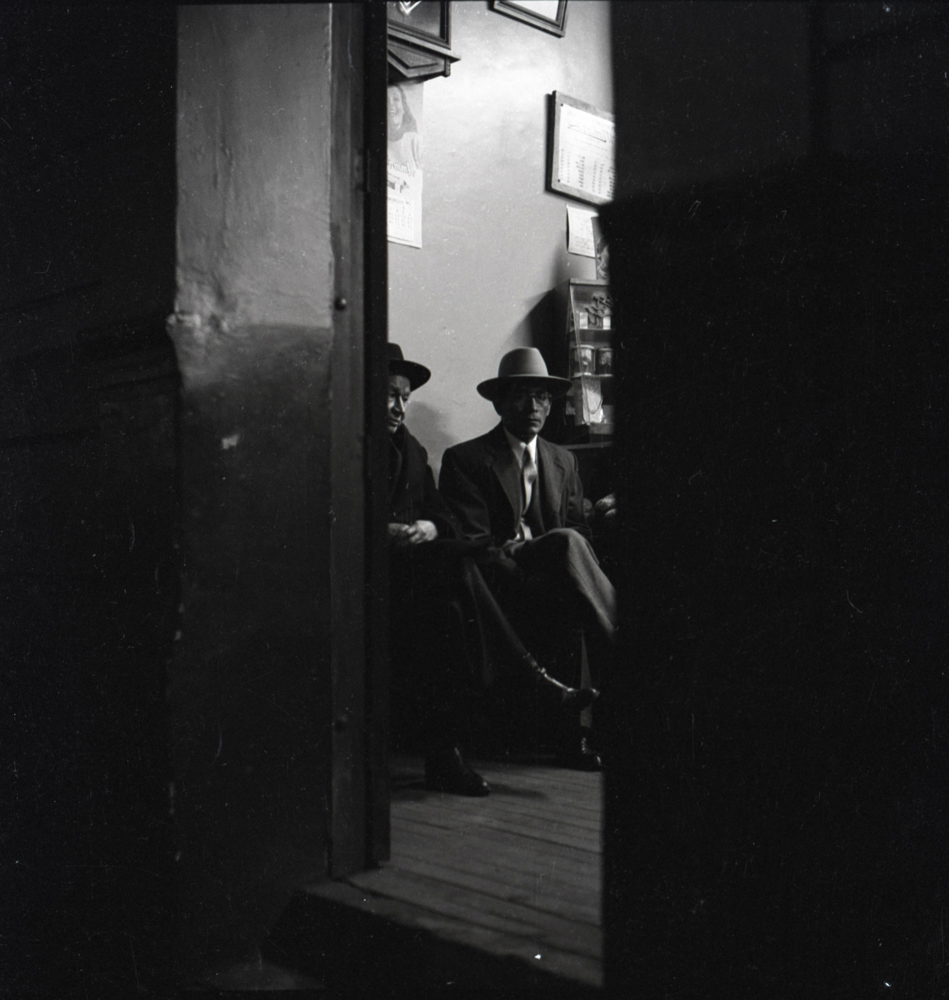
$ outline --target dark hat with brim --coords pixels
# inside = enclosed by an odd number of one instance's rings
[[[387,344],[388,368],[389,375],[400,375],[407,378],[413,391],[428,381],[431,376],[431,371],[421,364],[405,360],[400,345],[391,342]]]
[[[521,347],[508,352],[502,358],[499,365],[497,377],[484,381],[477,386],[478,393],[488,400],[495,401],[505,386],[515,382],[536,385],[537,389],[545,389],[555,396],[562,396],[571,390],[572,384],[569,379],[549,375],[545,362],[539,350],[531,347]]]

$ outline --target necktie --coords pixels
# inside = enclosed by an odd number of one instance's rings
[[[525,516],[530,504],[534,484],[537,477],[537,468],[529,449],[525,447],[523,455],[522,470],[523,492],[523,511]]]
[[[537,467],[532,457],[529,449],[525,448],[522,460],[522,475],[523,503],[521,519],[521,530],[525,540],[534,537],[532,529],[529,523],[529,513],[531,501],[537,476]]]

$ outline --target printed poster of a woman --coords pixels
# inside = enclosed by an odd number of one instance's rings
[[[388,196],[388,241],[421,248],[422,244],[421,223],[423,169],[422,162],[422,132],[423,84],[392,84],[388,88],[388,113],[387,174]]]

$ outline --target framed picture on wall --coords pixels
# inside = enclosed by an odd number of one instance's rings
[[[387,4],[387,32],[390,39],[397,39],[438,53],[451,54],[450,10],[451,4],[445,0],[390,0]]]
[[[492,0],[491,6],[493,10],[561,37],[565,34],[565,23],[567,0]]]
[[[557,91],[552,94],[552,107],[547,179],[548,189],[593,204],[605,204],[613,200],[615,173],[615,136],[614,115]]]

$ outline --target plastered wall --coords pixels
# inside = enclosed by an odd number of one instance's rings
[[[331,105],[330,6],[317,4],[181,8],[178,25],[178,285],[175,314],[169,324],[182,378],[181,460],[183,485],[182,540],[184,567],[181,622],[169,690],[176,780],[175,811],[179,841],[186,965],[198,971],[238,951],[279,913],[292,887],[325,872],[329,773],[328,712],[329,366],[333,261],[329,223]]]
[[[389,244],[390,339],[401,344],[407,357],[430,366],[434,377],[412,400],[407,424],[427,448],[436,472],[444,447],[488,430],[497,419],[492,407],[475,392],[477,382],[495,375],[501,354],[513,347],[533,343],[529,314],[552,286],[571,277],[593,278],[594,260],[566,253],[565,204],[580,204],[545,190],[547,143],[547,95],[557,90],[612,112],[609,4],[603,0],[570,3],[563,39],[492,11],[487,2],[452,3],[452,48],[460,58],[449,76],[424,83],[424,146],[423,249]]]

